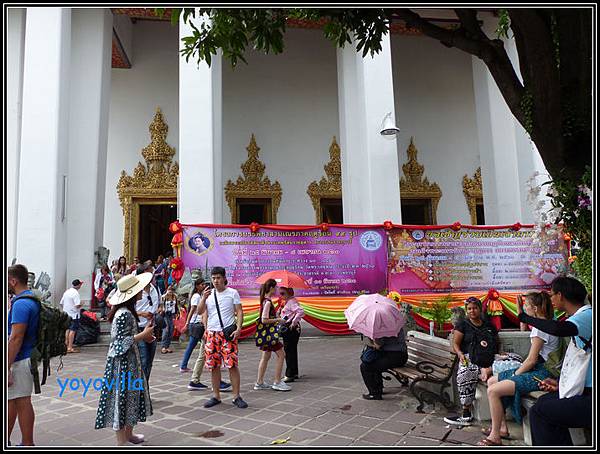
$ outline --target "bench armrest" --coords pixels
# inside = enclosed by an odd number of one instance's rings
[[[458,360],[458,356],[455,356],[453,361],[451,365],[444,364],[444,365],[439,364],[432,361],[425,361],[427,360],[417,362],[415,365],[416,370],[421,373],[428,375],[435,373],[435,368],[442,369],[448,369],[448,375],[449,377],[452,373]]]

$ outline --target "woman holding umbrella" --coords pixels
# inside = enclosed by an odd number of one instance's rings
[[[383,388],[382,373],[391,368],[403,366],[407,362],[408,356],[406,343],[403,328],[405,320],[395,302],[378,294],[371,295],[361,295],[345,311],[349,327],[367,337],[365,349],[361,357],[360,371],[364,382],[368,390],[368,394],[363,394],[363,398],[369,400],[382,400]]]

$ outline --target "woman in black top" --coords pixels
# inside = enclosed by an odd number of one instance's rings
[[[459,321],[454,328],[453,339],[453,348],[459,359],[459,366],[457,372],[457,384],[460,401],[463,407],[462,415],[443,418],[446,423],[459,425],[470,425],[473,419],[471,412],[471,407],[475,397],[476,386],[480,377],[484,382],[488,378],[498,345],[497,332],[494,326],[482,317],[482,304],[480,300],[474,297],[470,297],[465,301],[466,318]]]

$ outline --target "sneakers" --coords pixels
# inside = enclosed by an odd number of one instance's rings
[[[288,385],[282,381],[278,382],[280,383],[275,383],[270,387],[274,390],[279,391],[291,391],[292,388]]]
[[[466,426],[470,426],[473,420],[473,416],[469,413],[470,414],[464,414],[460,416],[445,417],[444,420],[447,423],[453,425]]]
[[[222,381],[220,383],[220,391],[223,392],[231,392],[232,390],[232,385],[229,383]]]
[[[239,408],[247,408],[248,406],[248,404],[240,397],[242,396],[238,396],[237,398],[233,400],[233,404]]]
[[[221,404],[221,400],[216,399],[215,397],[211,397],[204,405],[204,408],[210,408],[219,404]]]
[[[192,369],[186,368],[180,368],[179,371],[181,373],[185,373],[192,372]]]
[[[283,382],[286,383],[294,382],[296,378],[299,378],[297,377],[290,377],[286,376],[283,378]]]
[[[201,383],[190,382],[188,385],[188,390],[201,390],[208,389],[208,386]]]
[[[254,386],[254,390],[268,390],[272,388],[272,386],[264,383],[256,383]]]

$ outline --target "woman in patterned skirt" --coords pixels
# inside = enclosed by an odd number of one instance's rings
[[[97,414],[95,428],[100,429],[109,427],[116,431],[117,445],[124,445],[129,442],[137,444],[144,441],[144,435],[133,435],[133,426],[153,414],[146,377],[142,370],[138,345],[139,341],[153,342],[153,325],[149,323],[143,331],[139,332],[137,325],[138,317],[135,310],[136,302],[141,298],[143,290],[153,278],[152,273],[144,273],[136,276],[127,274],[117,282],[117,290],[110,300],[112,308],[108,318],[111,323],[111,342],[109,347]]]
[[[277,332],[277,325],[283,322],[273,305],[271,300],[277,287],[277,283],[274,279],[270,279],[261,285],[260,292],[260,319],[257,325],[257,330],[267,330],[266,336],[261,336],[259,332],[256,332],[257,342],[261,342],[264,337],[265,343],[259,346],[262,354],[258,369],[258,375],[254,390],[272,389],[278,391],[290,391],[291,387],[282,381],[282,373],[285,356],[282,342],[279,340],[275,341],[270,338],[270,334]],[[277,359],[275,371],[275,380],[273,384],[269,385],[264,383],[264,377],[272,351],[276,353]]]

